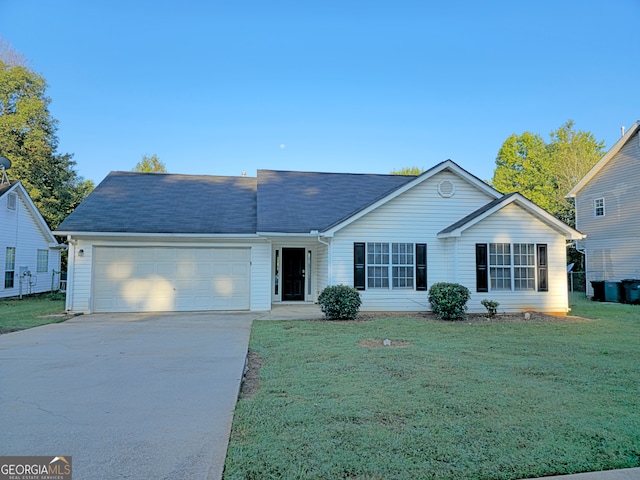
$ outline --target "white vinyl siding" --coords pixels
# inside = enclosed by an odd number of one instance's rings
[[[637,132],[604,167],[576,195],[576,228],[588,236],[579,242],[579,246],[585,250],[587,283],[587,293],[592,294],[591,280],[610,280],[615,281],[628,278],[640,278],[640,256],[638,252],[638,238],[640,238],[640,207],[635,200],[640,179],[640,155],[639,136]],[[595,201],[600,199],[604,202],[604,216],[595,216]]]
[[[454,280],[455,276],[455,264],[453,247],[449,248],[446,241],[436,239],[437,233],[493,199],[488,195],[450,171],[443,171],[426,180],[405,193],[381,206],[337,232],[332,240],[332,284],[353,285],[354,275],[354,242],[402,243],[421,244],[427,244],[427,287],[438,281]],[[360,292],[363,303],[361,311],[425,311],[429,309],[426,291],[415,290],[415,282],[411,288],[368,288]],[[438,193],[438,186],[442,180],[450,180],[455,186],[455,193],[452,197],[444,198]],[[411,276],[415,278],[415,268]]]
[[[30,293],[43,293],[58,288],[60,274],[55,272],[60,272],[60,249],[51,247],[54,240],[43,221],[35,215],[32,210],[33,206],[19,184],[12,191],[2,196],[0,202],[10,195],[15,197],[15,209],[0,208],[0,266],[5,267],[7,247],[15,248],[14,273],[13,288],[4,288],[4,269],[0,286],[0,297],[10,297]],[[48,252],[48,262],[46,270],[38,272],[38,254],[40,250]],[[20,288],[21,284],[18,277],[21,270],[32,272],[28,281],[22,283],[22,292]]]
[[[566,271],[566,242],[563,236],[544,223],[536,220],[516,205],[510,204],[479,223],[469,228],[458,241],[460,273],[457,281],[471,290],[471,298],[468,304],[470,312],[487,312],[480,302],[486,298],[500,303],[499,312],[516,312],[531,310],[547,312],[566,313],[568,308],[567,278]],[[534,245],[541,244],[547,244],[547,261],[548,291],[540,291],[536,288],[524,290],[494,290],[490,288],[490,292],[476,292],[476,268],[467,268],[471,265],[476,266],[476,243],[497,244],[520,244]],[[536,268],[534,263],[533,267],[518,266],[522,268]],[[454,241],[449,240],[450,248]],[[527,252],[524,258],[528,258]]]

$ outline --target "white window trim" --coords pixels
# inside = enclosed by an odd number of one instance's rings
[[[502,292],[527,291],[536,291],[538,283],[537,264],[537,256],[535,244],[523,242],[494,242],[488,244],[488,271],[489,275],[488,288],[489,291]],[[516,269],[529,268],[533,269],[533,288],[515,288],[516,280]],[[492,264],[491,245],[509,245],[509,252],[508,263],[498,264]],[[533,256],[533,263],[525,265],[520,264],[516,265],[516,245],[527,245],[532,246]],[[492,272],[495,268],[508,269],[510,277],[509,280],[510,285],[509,288],[493,288],[494,279]],[[504,253],[499,253],[499,255],[504,255]],[[522,281],[522,277],[518,280]]]
[[[366,266],[365,278],[366,280],[366,289],[379,290],[415,290],[416,286],[416,256],[415,252],[416,246],[415,242],[392,241],[394,242],[366,242],[365,252]],[[386,254],[388,258],[388,263],[377,263],[369,262],[369,246],[376,244],[386,244],[388,249]],[[394,287],[394,277],[393,273],[394,267],[410,267],[412,271],[411,285]],[[369,267],[376,268],[386,268],[387,272],[387,286],[372,286],[370,283]],[[393,258],[394,254],[393,249],[393,245],[410,245],[409,250],[400,255],[410,255],[412,259],[412,264],[394,263]],[[402,279],[409,278],[403,276]]]
[[[604,197],[600,197],[593,200],[594,213],[594,217],[604,217],[606,214],[605,205],[605,201]],[[599,209],[601,209],[603,213],[599,214],[598,213]],[[601,201],[601,205],[596,204]]]

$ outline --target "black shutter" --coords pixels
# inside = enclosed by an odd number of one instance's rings
[[[537,259],[538,281],[538,291],[543,292],[548,292],[548,267],[547,248],[547,244],[537,244]]]
[[[359,290],[365,290],[366,281],[365,272],[365,243],[354,243],[354,287]]]
[[[477,292],[488,292],[488,257],[487,244],[476,244],[476,286]]]
[[[416,290],[421,291],[427,290],[427,244],[416,244]]]

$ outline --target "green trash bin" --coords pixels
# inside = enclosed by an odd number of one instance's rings
[[[624,302],[634,304],[640,304],[640,280],[636,279],[626,279],[621,281],[624,291]]]
[[[621,282],[615,281],[604,281],[604,301],[609,302],[621,303],[624,299],[624,290],[622,286]]]
[[[606,283],[603,281],[591,281],[594,293],[592,299],[592,300],[601,302],[605,301],[604,283]]]

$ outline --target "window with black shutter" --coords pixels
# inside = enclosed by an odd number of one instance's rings
[[[421,291],[427,290],[427,244],[416,244],[416,290]]]
[[[361,242],[358,243],[354,243],[354,288],[361,290],[365,290],[366,284],[365,259],[365,243]]]
[[[537,258],[538,280],[538,291],[544,292],[548,292],[548,271],[547,248],[547,244],[537,244]]]
[[[477,292],[488,292],[488,253],[487,244],[476,244],[476,288]]]

